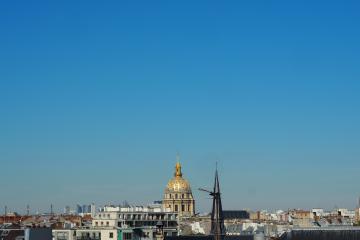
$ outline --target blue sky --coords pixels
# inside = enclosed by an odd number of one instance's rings
[[[200,212],[209,210],[210,200],[196,188],[211,186],[216,160],[219,164],[225,209],[275,209],[323,207],[330,209],[336,206],[354,208],[359,195],[360,141],[360,56],[360,4],[356,1],[259,1],[75,1],[3,1],[0,8],[0,142],[0,205],[22,212],[29,203],[33,210],[47,211],[52,202],[57,210],[78,203],[119,203],[125,200],[136,204],[147,203],[162,198],[163,189],[173,173],[176,151],[180,151],[185,176],[191,181]]]

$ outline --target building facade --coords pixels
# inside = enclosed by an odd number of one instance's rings
[[[132,206],[128,207],[114,206],[106,206],[99,211],[92,220],[91,226],[83,227],[77,227],[69,229],[53,229],[53,240],[141,240],[152,240],[156,239],[157,225],[160,221],[163,226],[164,236],[178,236],[178,214],[173,212],[168,211],[168,209],[163,209],[161,205],[154,204],[147,206]]]
[[[116,228],[96,228],[91,229],[81,228],[78,228],[74,229],[53,229],[52,233],[53,239],[54,240],[124,240],[121,234],[121,230]]]
[[[163,209],[161,205],[154,204],[149,206],[133,206],[129,207],[111,206],[105,206],[100,212],[96,214],[92,221],[92,227],[116,227],[125,229],[130,228],[136,228],[147,227],[154,228],[159,220],[164,224],[164,229],[172,234],[173,232],[177,234],[178,220],[178,214],[167,209]]]

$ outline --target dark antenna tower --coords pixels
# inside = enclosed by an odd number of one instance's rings
[[[53,215],[53,204],[51,204],[50,209],[50,214]]]
[[[215,240],[223,240],[225,235],[225,230],[223,214],[221,198],[220,186],[219,181],[217,166],[217,164],[216,165],[215,179],[213,191],[209,191],[205,189],[199,188],[200,191],[208,192],[211,197],[212,195],[213,201],[212,211],[211,218],[211,235],[213,235]]]

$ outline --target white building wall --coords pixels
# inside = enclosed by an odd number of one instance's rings
[[[56,240],[63,239],[65,238],[67,240],[76,240],[76,236],[75,238],[74,233],[75,230],[65,229],[53,229],[52,232],[53,238],[51,239]]]

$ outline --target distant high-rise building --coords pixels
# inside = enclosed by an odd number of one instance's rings
[[[71,213],[71,209],[70,206],[65,206],[64,210],[64,214],[69,215]]]
[[[89,206],[91,207],[90,211],[91,209],[90,213],[91,211],[91,217],[95,217],[96,213],[96,207],[94,203],[93,203]]]
[[[82,206],[78,204],[77,203],[76,209],[76,213],[80,215],[95,215],[96,213],[96,206],[94,204],[86,205],[88,204],[83,204]]]
[[[86,214],[91,214],[91,205],[83,205],[83,213]]]
[[[81,205],[77,204],[76,209],[76,213],[79,214],[83,213],[83,211]]]
[[[87,212],[88,208],[87,210],[87,205],[83,204],[85,205],[82,205],[82,213],[87,213],[88,211]]]

